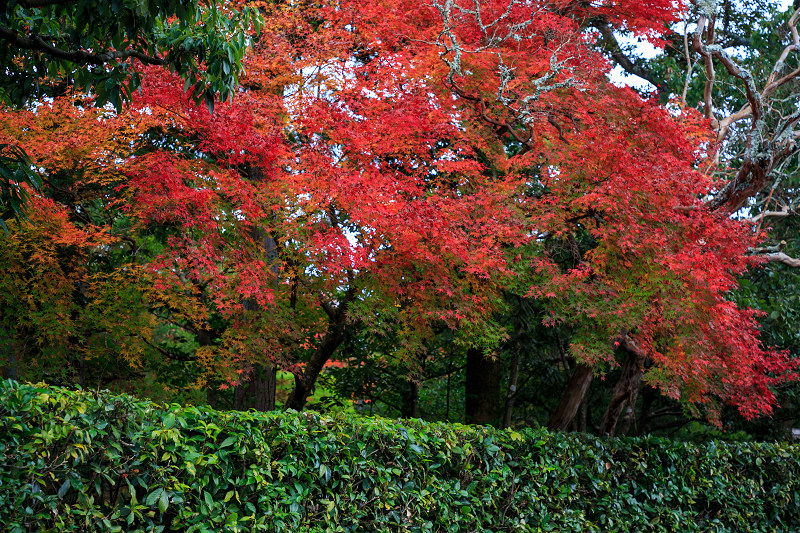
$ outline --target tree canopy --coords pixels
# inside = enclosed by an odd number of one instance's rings
[[[0,86],[0,101],[19,106],[33,98],[63,94],[71,84],[83,91],[94,90],[96,106],[110,101],[118,110],[124,100],[128,102],[140,83],[139,65],[157,65],[165,67],[184,78],[193,97],[213,102],[216,94],[225,101],[236,88],[251,18],[251,9],[240,11],[236,5],[226,6],[198,0],[115,0],[110,2],[49,0],[10,0],[0,13],[0,61],[5,71]]]
[[[796,379],[794,353],[759,340],[759,311],[731,291],[768,259],[791,263],[792,257],[764,242],[766,226],[744,219],[743,208],[768,211],[776,173],[795,157],[794,128],[800,114],[779,110],[795,101],[796,15],[782,13],[786,38],[755,65],[715,41],[716,11],[664,1],[599,4],[505,0],[398,2],[257,3],[259,25],[205,25],[201,31],[222,48],[189,37],[199,12],[217,19],[242,4],[187,8],[167,3],[146,12],[124,2],[105,5],[96,16],[131,18],[111,41],[76,24],[83,42],[67,39],[61,50],[103,58],[102,75],[115,82],[130,105],[109,109],[104,91],[13,97],[29,103],[26,109],[5,108],[0,115],[0,144],[24,148],[43,186],[31,194],[33,226],[12,222],[0,249],[6,269],[0,278],[0,334],[5,340],[5,372],[84,384],[138,383],[142,390],[207,390],[207,402],[274,408],[279,371],[291,378],[278,403],[301,410],[320,386],[374,400],[377,386],[393,389],[401,414],[419,417],[421,387],[432,375],[446,376],[449,413],[453,373],[463,376],[469,422],[499,422],[500,382],[507,382],[504,423],[510,424],[518,390],[537,366],[570,378],[553,381],[549,400],[538,400],[551,428],[569,429],[599,386],[603,399],[596,430],[611,434],[654,415],[643,408],[656,391],[691,415],[719,423],[728,405],[748,419],[773,412],[777,387]],[[74,9],[69,20],[86,20],[88,4],[19,2],[5,14],[19,23],[4,49],[17,74],[38,77],[41,54],[61,54],[21,42],[22,36],[54,34],[38,22],[43,9]],[[612,84],[608,59],[659,81],[661,100]],[[616,40],[626,33],[665,47],[663,55],[646,63],[626,56]],[[671,43],[681,43],[691,65],[679,76],[664,68],[675,53]],[[717,70],[742,89],[736,97],[715,83]],[[77,85],[98,74],[81,54]],[[211,90],[223,95],[213,109],[197,98]],[[691,18],[697,28],[677,41],[675,30]],[[698,76],[706,80],[700,101],[691,90]],[[615,383],[593,386],[593,376],[613,376]]]

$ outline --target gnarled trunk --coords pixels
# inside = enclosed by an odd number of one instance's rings
[[[627,427],[621,428],[621,433],[626,432],[635,413],[635,406],[642,380],[643,372],[642,366],[643,359],[638,350],[625,348],[626,356],[622,369],[621,375],[615,386],[612,396],[602,420],[599,431],[600,435],[614,435],[618,423],[623,416],[628,419]]]

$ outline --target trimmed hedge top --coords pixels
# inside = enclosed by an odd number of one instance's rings
[[[583,435],[550,433],[542,430],[501,431],[490,428],[345,416],[326,418],[310,413],[219,412],[198,407],[161,406],[124,396],[28,385],[3,380],[0,387],[0,522],[11,531],[328,531],[332,532],[415,531],[467,532],[532,531],[800,531],[800,446],[787,444],[739,443],[692,444],[658,439],[601,439]]]

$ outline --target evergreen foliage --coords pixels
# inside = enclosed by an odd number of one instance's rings
[[[343,416],[328,418],[309,413],[224,412],[174,405],[161,406],[103,392],[75,391],[2,381],[0,389],[0,521],[11,531],[668,531],[787,531],[800,529],[800,446],[785,444],[690,444],[658,439],[601,439],[584,435],[551,433],[543,430],[499,431],[491,428]]]

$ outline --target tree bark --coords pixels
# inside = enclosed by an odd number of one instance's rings
[[[275,409],[276,385],[276,367],[269,363],[254,365],[252,372],[247,381],[237,386],[234,393],[234,410],[243,410],[254,409],[261,412],[271,411]]]
[[[486,357],[482,349],[470,348],[467,352],[465,393],[465,421],[469,424],[488,424],[496,419],[499,408],[500,384],[499,359]]]
[[[631,392],[631,396],[630,400],[624,408],[621,418],[618,423],[615,434],[620,436],[629,435],[632,427],[636,427],[636,406],[639,394],[642,387],[642,382],[639,378],[639,383]]]
[[[419,418],[419,384],[411,378],[406,381],[406,387],[404,390],[402,407],[401,412],[401,418]]]
[[[584,433],[587,431],[588,409],[588,399],[586,395],[580,405],[576,420],[575,421],[575,429],[577,432]]]
[[[6,327],[0,325],[0,364],[2,364],[2,377],[5,379],[19,380],[19,370],[17,358],[17,343],[14,337]]]
[[[501,428],[507,428],[511,426],[514,405],[517,395],[517,389],[518,377],[521,355],[519,347],[517,346],[514,353],[509,371],[509,382],[505,403],[502,423]]]
[[[643,373],[642,367],[643,358],[637,349],[628,349],[623,343],[623,348],[627,354],[623,364],[621,376],[616,384],[609,403],[600,425],[599,434],[613,436],[619,421],[626,409],[635,409],[635,404],[641,384]]]
[[[315,386],[317,379],[325,364],[344,340],[344,330],[346,311],[346,303],[342,303],[335,313],[334,317],[330,318],[327,330],[319,345],[304,368],[303,372],[295,375],[295,386],[286,403],[286,408],[301,411],[304,407]]]
[[[567,384],[557,407],[551,416],[547,426],[550,430],[559,431],[566,431],[569,427],[576,415],[589,389],[593,377],[591,368],[583,364],[577,364],[574,369]]]

